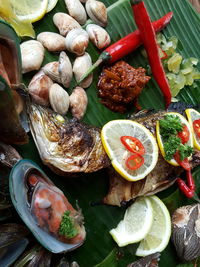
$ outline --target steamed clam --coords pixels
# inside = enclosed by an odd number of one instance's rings
[[[56,52],[60,51],[65,50],[65,38],[61,35],[57,33],[51,32],[40,32],[42,33],[38,34],[37,39],[47,50],[52,52]]]
[[[67,14],[60,12],[58,13],[56,13],[53,17],[53,21],[57,28],[58,28],[61,35],[66,36],[70,30],[77,28],[81,28],[80,24],[77,21]]]
[[[107,47],[110,44],[111,40],[109,35],[106,31],[105,29],[98,25],[92,24],[88,24],[86,28],[87,33],[88,31],[89,37],[91,41],[98,49],[102,49]]]
[[[45,66],[44,65],[42,69],[47,76],[49,76],[50,79],[55,82],[60,83],[61,83],[61,79],[59,73],[59,63],[58,61],[55,61],[47,63]]]
[[[62,51],[59,56],[59,62],[58,69],[59,75],[61,82],[65,88],[68,88],[72,79],[73,74],[72,69],[72,65],[69,58],[65,52],[63,51]]]
[[[86,23],[87,17],[85,10],[83,6],[79,0],[72,0],[74,1],[69,0],[65,0],[65,3],[68,10],[70,16],[72,17],[82,25]]]
[[[48,250],[54,253],[60,253],[73,250],[81,245],[84,241],[86,233],[83,224],[83,218],[81,213],[75,210],[64,195],[62,191],[56,187],[36,164],[28,160],[21,160],[13,168],[10,175],[10,193],[13,204],[21,218],[39,242]]]
[[[106,6],[102,2],[94,0],[87,0],[86,5],[85,5],[87,13],[91,20],[99,25],[103,27],[106,27],[107,23],[107,11]]]

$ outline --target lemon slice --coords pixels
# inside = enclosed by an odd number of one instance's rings
[[[149,199],[147,198],[139,198],[126,210],[124,218],[118,225],[116,228],[111,230],[110,233],[115,241],[116,241],[119,247],[125,246],[129,244],[138,242],[142,240],[147,234],[150,230],[153,222],[153,211],[151,203]]]
[[[134,121],[128,120],[113,120],[104,125],[101,132],[101,137],[103,145],[110,159],[112,164],[115,169],[121,176],[130,181],[136,181],[142,179],[152,171],[156,164],[158,159],[158,148],[156,140],[149,130],[142,125]],[[125,163],[126,159],[132,155],[132,153],[128,151],[125,147],[121,142],[120,137],[122,136],[131,136],[136,138],[140,140],[143,145],[145,149],[145,154],[141,156],[144,158],[144,164],[139,168],[135,170],[131,170],[127,168]]]
[[[166,247],[168,244],[170,238],[171,232],[171,219],[168,210],[164,204],[158,197],[154,196],[151,196],[147,198],[150,200],[153,210],[153,222],[150,230],[146,236],[140,243],[136,253],[137,256],[146,256],[154,253],[163,251]]]
[[[182,123],[186,125],[189,131],[190,135],[188,142],[185,144],[193,147],[193,140],[192,136],[193,136],[190,125],[189,124],[186,118],[180,114],[175,112],[167,112],[166,115],[171,115],[178,116],[180,119]],[[157,121],[156,126],[156,132],[158,145],[160,149],[162,155],[165,159],[165,154],[163,142],[162,138],[160,134],[160,126],[159,121]],[[175,159],[170,159],[172,160],[166,161],[170,164],[174,166],[179,166],[179,165]]]
[[[10,0],[12,7],[13,11],[19,20],[23,22],[34,22],[39,20],[45,15],[48,3],[48,0]]]
[[[46,13],[50,12],[56,5],[58,1],[59,0],[48,0],[48,5],[47,6]]]
[[[200,113],[197,111],[193,109],[186,109],[185,112],[187,116],[189,122],[193,135],[193,137],[194,147],[198,149],[199,151],[200,149],[200,138],[196,135],[193,127],[193,123],[195,120],[199,120],[200,118]]]

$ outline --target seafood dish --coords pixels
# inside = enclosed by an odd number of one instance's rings
[[[110,162],[101,144],[100,131],[98,128],[81,123],[76,120],[68,120],[49,109],[46,109],[40,106],[35,105],[31,105],[29,110],[30,124],[30,128],[41,158],[44,164],[49,166],[52,170],[61,175],[64,176],[71,173],[75,173],[86,172],[84,173],[94,172],[110,165]]]

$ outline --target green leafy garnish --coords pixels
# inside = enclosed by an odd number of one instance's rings
[[[70,215],[70,211],[65,211],[62,217],[62,220],[60,224],[59,230],[59,234],[67,238],[71,238],[75,237],[78,233],[77,229],[75,228],[75,224],[73,219]]]
[[[183,125],[179,117],[178,116],[167,114],[164,118],[159,121],[160,127],[160,132],[163,140],[165,155],[165,159],[167,160],[171,160],[176,152],[179,151],[180,159],[181,161],[190,156],[193,152],[193,148],[187,145],[182,144],[181,139],[176,135],[183,130]]]
[[[168,139],[171,135],[175,135],[183,130],[183,126],[179,117],[178,116],[170,115],[166,115],[163,120],[162,118],[159,123],[160,123],[160,131],[163,139]]]

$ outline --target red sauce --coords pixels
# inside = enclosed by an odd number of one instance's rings
[[[120,61],[109,67],[104,68],[100,76],[98,87],[98,95],[101,99],[101,103],[114,112],[118,112],[122,113],[126,112],[129,107],[133,105],[140,93],[150,79],[150,77],[145,75],[146,71],[143,67],[134,68],[124,61]]]

